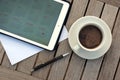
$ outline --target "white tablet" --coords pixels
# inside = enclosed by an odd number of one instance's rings
[[[69,5],[70,4],[66,2],[61,0],[0,0],[0,32],[1,34],[5,34],[10,36],[24,41],[40,47],[44,48],[48,50],[53,50],[57,41],[58,38],[64,22],[66,16],[68,11]]]

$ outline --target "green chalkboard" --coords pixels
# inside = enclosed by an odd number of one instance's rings
[[[37,42],[46,45],[48,45],[50,39],[55,26],[57,20],[62,7],[62,4],[56,2],[52,0],[0,0],[0,29],[6,30],[7,31],[18,35],[23,37]]]

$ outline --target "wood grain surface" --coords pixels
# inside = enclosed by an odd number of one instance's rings
[[[22,73],[17,71],[10,70],[2,67],[0,67],[0,80],[41,80],[43,79],[38,79],[27,74]]]
[[[1,65],[4,54],[5,51],[0,41],[0,63]]]
[[[115,6],[120,7],[120,0],[98,0],[104,2],[108,4],[114,5]]]

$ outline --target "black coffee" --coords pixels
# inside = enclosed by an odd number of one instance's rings
[[[94,25],[86,25],[86,26],[82,28],[79,34],[79,40],[80,42],[84,47],[92,49],[93,48],[97,47],[99,44],[100,46],[100,44],[102,40],[102,34],[100,30]]]

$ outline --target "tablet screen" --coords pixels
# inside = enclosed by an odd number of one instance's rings
[[[55,26],[61,10],[63,4],[61,4],[53,0],[0,0],[0,29],[2,29],[4,30],[20,36],[31,40],[45,45],[48,45],[53,32]]]

